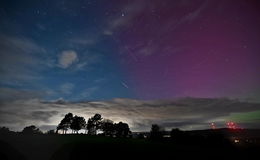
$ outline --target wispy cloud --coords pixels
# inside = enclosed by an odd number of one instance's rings
[[[65,83],[60,86],[60,90],[62,94],[67,94],[68,95],[72,93],[72,89],[73,90],[75,85],[72,83]]]
[[[82,93],[81,91],[80,97],[83,98],[90,98],[92,94],[98,90],[100,88],[96,86],[93,87],[92,87],[85,89]]]
[[[0,88],[0,101],[7,101],[18,100],[23,99],[23,100],[27,99],[38,98],[42,97],[44,94],[44,92],[30,90],[20,89],[6,88],[8,87],[4,88]]]
[[[45,58],[42,58],[45,56],[46,50],[42,47],[34,42],[34,41],[24,37],[15,36],[17,37],[6,35],[0,34],[0,45],[1,51],[0,56],[1,54],[0,65],[0,70],[1,78],[0,82],[5,84],[14,85],[21,85],[21,83],[28,83],[32,81],[33,80],[41,79],[41,77],[38,73],[38,71],[43,69],[43,68],[47,67],[46,63],[44,61]]]
[[[73,38],[68,40],[68,44],[69,43],[76,45],[82,45],[86,46],[95,44],[96,42],[95,38],[91,38],[91,39],[86,36],[83,38],[83,36],[75,38]]]
[[[186,23],[190,23],[199,17],[203,11],[204,10],[205,10],[208,5],[208,0],[204,0],[196,9],[186,14],[185,16],[181,17],[182,18],[178,21],[177,22],[174,26],[174,28],[176,28],[180,26],[181,24]]]
[[[118,29],[125,27],[129,30],[129,33],[136,33],[131,30],[137,28],[138,31],[140,27],[137,22],[142,21],[143,18],[146,23],[146,26],[152,25],[157,27],[156,31],[152,30],[150,31],[149,27],[145,30],[143,30],[139,33],[134,36],[135,41],[128,41],[127,43],[121,42],[128,45],[121,45],[120,51],[124,54],[130,54],[134,61],[138,60],[140,56],[148,56],[156,54],[169,54],[169,51],[164,50],[167,48],[177,48],[173,44],[165,41],[166,38],[168,42],[169,35],[170,37],[169,31],[173,32],[182,27],[190,24],[196,21],[199,17],[203,15],[204,10],[206,10],[209,4],[207,0],[205,0],[200,3],[190,1],[185,3],[182,1],[175,1],[170,3],[174,5],[165,7],[167,11],[171,11],[171,16],[162,17],[163,14],[153,9],[156,8],[162,4],[162,3],[154,1],[143,6],[143,3],[138,1],[130,3],[125,6],[125,11],[130,13],[125,15],[128,15],[123,17],[114,18],[114,20],[110,20],[110,29],[105,30],[109,35],[113,35],[113,28]],[[181,14],[177,12],[179,6],[183,7],[184,4],[187,9],[188,10]],[[129,39],[132,39],[130,34],[125,33],[122,35],[126,34]],[[136,3],[140,3],[141,5],[137,7]],[[132,23],[138,26],[131,26]],[[141,38],[137,38],[142,35],[145,35]],[[184,46],[178,46],[178,48],[182,48]],[[159,21],[161,24],[157,25]],[[171,49],[171,53],[173,52]]]

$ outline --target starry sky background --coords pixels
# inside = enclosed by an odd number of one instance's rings
[[[152,123],[158,123],[166,127],[179,127],[185,129],[207,128],[210,122],[219,122],[220,125],[229,120],[234,120],[238,122],[244,127],[259,127],[260,117],[260,46],[260,2],[256,0],[175,0],[79,0],[74,1],[68,0],[23,0],[2,0],[0,6],[0,124],[16,129],[20,129],[25,125],[33,123],[47,129],[54,127],[65,113],[70,111],[87,117],[98,112],[115,121],[124,120],[135,130],[147,130]]]

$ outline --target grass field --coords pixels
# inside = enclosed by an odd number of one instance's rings
[[[257,147],[241,147],[230,144],[208,144],[197,142],[187,143],[175,142],[169,139],[154,141],[146,139],[115,138],[98,136],[76,135],[9,135],[7,136],[1,136],[0,140],[1,152],[1,159],[13,159],[18,160],[22,159],[33,160],[50,160],[59,159],[63,160],[74,159],[115,159],[170,159],[187,157],[208,158],[217,157],[222,158],[233,157],[243,157],[247,158],[256,154],[259,148]]]

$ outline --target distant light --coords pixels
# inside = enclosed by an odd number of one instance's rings
[[[239,129],[238,125],[236,123],[232,122],[228,122],[226,123],[227,127],[227,128],[232,129]]]
[[[216,129],[216,127],[214,123],[212,121],[211,125],[210,123],[211,129]]]
[[[235,143],[239,143],[240,142],[239,139],[235,139],[234,141]]]

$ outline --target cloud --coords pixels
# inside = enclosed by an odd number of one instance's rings
[[[116,122],[123,121],[128,123],[133,131],[141,131],[145,130],[148,131],[153,123],[156,123],[161,125],[168,129],[177,127],[183,129],[202,129],[209,128],[209,122],[215,122],[218,127],[224,127],[225,122],[229,120],[230,116],[236,113],[245,113],[260,110],[260,103],[252,103],[224,98],[185,98],[170,100],[160,100],[146,101],[142,100],[117,98],[112,100],[104,101],[74,102],[76,103],[66,102],[67,103],[52,102],[43,102],[38,99],[24,100],[20,100],[1,103],[0,110],[0,126],[7,126],[17,130],[21,129],[26,125],[34,124],[40,126],[48,125],[52,126],[57,125],[64,115],[69,112],[88,118],[96,113],[100,113],[104,117],[112,120]],[[251,122],[241,123],[241,127],[250,127],[254,128],[259,127],[259,121],[249,121]]]
[[[56,127],[58,126],[54,125],[42,125],[37,127],[41,128],[39,129],[43,131],[56,130]]]
[[[190,22],[194,20],[198,17],[199,17],[199,16],[204,9],[206,9],[206,8],[208,5],[208,0],[206,0],[202,2],[198,7],[199,8],[197,8],[193,11],[184,16],[179,23]]]
[[[205,0],[198,3],[198,2],[189,1],[184,3],[183,1],[166,1],[165,5],[166,4],[171,4],[167,6],[164,6],[165,10],[158,10],[162,4],[158,1],[153,1],[144,5],[138,1],[125,5],[125,9],[122,11],[128,13],[127,16],[114,18],[113,20],[109,20],[109,27],[105,30],[104,34],[108,35],[112,35],[115,30],[126,27],[125,30],[128,32],[123,32],[122,36],[129,37],[124,41],[120,43],[125,45],[119,45],[121,46],[120,50],[121,54],[126,54],[131,56],[134,61],[138,61],[142,57],[148,56],[156,54],[166,54],[173,53],[175,50],[169,50],[169,48],[176,48],[174,42],[170,43],[169,42],[165,43],[165,40],[169,41],[169,38],[173,36],[169,31],[173,32],[196,21],[203,13],[209,5],[209,0]],[[148,29],[142,30],[138,29],[147,26],[156,26],[156,31]],[[188,9],[181,13],[178,12],[178,9],[183,7]],[[146,22],[146,26],[141,26],[139,22],[143,20]],[[164,13],[168,13],[166,12],[171,12],[171,16],[165,17]],[[138,31],[132,31],[134,27],[134,29]],[[134,37],[135,41],[131,41]],[[158,18],[158,20],[155,24],[155,22]],[[164,50],[168,48],[168,50]],[[125,61],[129,61],[128,59]],[[141,5],[137,4],[140,3]]]
[[[29,39],[25,37],[18,37],[0,34],[1,44],[2,49],[9,49],[15,51],[20,51],[27,54],[32,53],[32,54],[41,52],[46,52],[45,49],[36,44],[34,41]]]
[[[104,30],[103,34],[108,36],[113,35],[113,32],[110,30]]]
[[[44,61],[46,54],[46,50],[42,47],[32,40],[25,37],[19,36],[15,36],[5,35],[0,33],[0,47],[1,51],[0,56],[1,54],[0,65],[0,71],[1,77],[0,82],[4,84],[13,85],[19,85],[27,83],[33,83],[31,82],[43,78],[39,75],[39,71],[43,70],[47,66]]]
[[[73,38],[68,40],[68,42],[73,44],[86,46],[87,45],[92,45],[96,43],[95,39],[94,41],[95,38],[89,39],[91,38],[88,39],[86,38],[87,36],[83,38],[76,37],[78,38]]]
[[[65,50],[67,51],[63,51],[58,58],[58,66],[61,68],[65,69],[69,67],[74,63],[78,61],[78,57],[76,52],[72,50]]]
[[[74,87],[74,84],[70,83],[65,83],[60,86],[60,91],[64,94],[71,94]]]
[[[32,113],[31,111],[30,117],[31,119],[36,120],[44,121],[45,122],[49,122],[49,118],[58,114],[58,111],[33,111]]]
[[[64,69],[68,69],[72,72],[82,71],[88,69],[90,69],[93,64],[96,64],[102,61],[103,57],[103,54],[106,54],[106,52],[102,50],[98,49],[88,48],[89,47],[85,48],[82,51],[82,46],[80,47],[75,47],[75,46],[71,48],[77,48],[81,51],[77,52],[73,50],[65,50],[60,53],[57,58],[58,58],[54,66]],[[53,63],[53,61],[49,60],[47,64],[51,67]],[[69,46],[71,45],[69,44],[65,44]],[[86,47],[86,45],[82,45],[85,47]]]
[[[27,99],[38,98],[42,97],[45,93],[43,92],[30,90],[22,89],[5,88],[0,88],[0,100],[3,101],[17,100],[22,99]]]
[[[98,90],[100,88],[96,86],[94,86],[86,89],[82,92],[81,91],[80,97],[83,98],[90,98],[92,94]]]
[[[84,62],[77,64],[75,69],[77,70],[81,70],[86,66],[88,65],[88,62]]]

